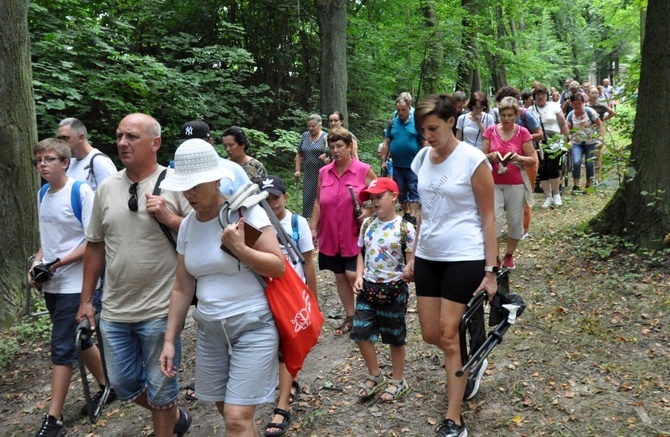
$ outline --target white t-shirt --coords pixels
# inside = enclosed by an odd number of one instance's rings
[[[481,122],[483,126],[483,130],[480,130],[478,125],[469,118],[469,112],[458,117],[456,128],[462,130],[462,135],[463,141],[470,145],[474,146],[480,150],[482,146],[483,134],[487,127],[495,124],[495,118],[490,114],[486,113],[482,113],[482,117]]]
[[[358,241],[358,247],[365,247],[364,272],[363,276],[366,281],[378,283],[396,281],[401,279],[405,261],[402,251],[402,231],[401,227],[402,217],[396,216],[392,221],[383,222],[376,216],[366,229],[362,226]],[[405,240],[405,252],[411,252],[413,248],[415,235],[415,227],[410,223],[406,221],[407,234]]]
[[[311,236],[311,231],[307,221],[303,216],[298,216],[298,235],[299,249],[301,253],[312,251],[314,248],[313,242]],[[284,218],[279,222],[289,236],[292,240],[293,232],[291,222],[292,216],[295,214],[287,210]],[[303,280],[306,280],[303,265],[301,262],[291,263],[290,259],[286,250],[279,239],[279,243],[283,253],[286,256],[293,268]]]
[[[79,162],[75,157],[71,158],[69,166],[67,170],[67,175],[72,178],[86,182],[92,189],[95,192],[98,186],[109,176],[117,172],[115,165],[110,158],[104,155],[96,156],[93,163],[93,172],[90,171],[90,163],[93,156],[101,152],[94,147],[89,154]]]
[[[252,311],[269,311],[269,305],[265,296],[265,292],[251,269],[236,258],[222,250],[220,237],[222,230],[217,218],[204,222],[198,222],[193,211],[182,221],[178,235],[177,252],[183,255],[186,269],[197,281],[198,310],[203,318],[210,321],[219,320]],[[268,216],[261,206],[256,205],[243,213],[245,220],[259,228],[271,225]],[[240,218],[236,211],[231,218],[236,221]]]
[[[62,189],[52,194],[47,190],[41,202],[39,198],[39,191],[37,196],[40,238],[40,242],[44,261],[49,262],[65,257],[86,242],[84,230],[89,225],[94,198],[94,194],[90,187],[85,184],[81,184],[80,191],[82,223],[75,215],[72,207],[71,194],[75,180],[70,177]],[[81,293],[83,278],[83,259],[56,269],[54,276],[50,281],[43,283],[42,292],[58,294],[72,294]]]
[[[131,323],[165,317],[168,312],[170,296],[176,273],[176,251],[164,234],[155,218],[149,214],[146,208],[146,194],[153,192],[157,179],[165,167],[158,165],[156,171],[137,185],[138,211],[130,211],[127,204],[130,197],[129,191],[132,181],[127,177],[125,169],[110,176],[97,188],[90,223],[86,230],[86,237],[89,242],[104,242],[106,259],[105,278],[101,317],[108,322]],[[163,190],[161,194],[169,211],[183,217],[193,210],[181,193]]]
[[[528,110],[533,113],[543,125],[548,139],[555,134],[561,132],[561,130],[557,118],[557,114],[562,114],[561,106],[556,102],[547,102],[543,108],[533,104]]]
[[[490,170],[491,166],[483,152],[461,141],[448,158],[438,165],[431,164],[429,156],[430,148],[426,147],[418,153],[412,164],[412,169],[418,177],[418,190],[422,203],[421,223],[416,256],[424,259],[438,261],[454,261],[481,260],[485,258],[483,227],[473,190],[471,178],[476,170],[483,161]]]

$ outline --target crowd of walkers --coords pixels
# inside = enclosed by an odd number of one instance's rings
[[[561,160],[570,152],[574,160],[572,193],[581,193],[581,164],[586,164],[586,187],[591,187],[598,175],[605,131],[602,123],[615,115],[614,92],[607,79],[600,88],[567,79],[563,94],[535,82],[529,90],[499,89],[491,109],[488,96],[480,91],[427,96],[415,105],[409,92],[398,96],[379,151],[383,178],[358,157],[358,139],[344,127],[344,115],[337,110],[328,115],[329,131],[323,129],[321,115],[310,115],[296,150],[294,176],[303,180],[302,215],[288,210],[286,183],[249,154],[251,146],[242,127],[231,126],[220,135],[229,159],[218,156],[209,126],[197,119],[183,124],[172,170],[157,163],[162,140],[160,123],[147,114],[129,114],[116,129],[117,149],[124,168],[117,172],[111,159],[90,145],[84,123],[72,117],[59,123],[57,136],[40,141],[33,149],[33,163],[47,184],[36,194],[41,243],[27,277],[31,286],[43,291],[53,324],[51,341],[52,389],[50,407],[37,436],[60,437],[66,433],[62,410],[77,356],[73,339],[78,323],[85,319],[101,333],[107,374],[103,370],[100,351],[90,340],[81,345],[85,363],[102,389],[93,398],[94,405],[102,402],[105,385],[114,387],[106,402],[136,403],[150,411],[155,436],[186,435],[194,417],[178,405],[180,389],[176,377],[182,358],[180,335],[191,304],[198,301],[192,315],[198,326],[194,384],[188,385],[187,399],[214,402],[229,436],[256,436],[254,413],[258,404],[275,402],[275,389],[280,387],[275,410],[263,433],[267,436],[284,436],[291,422],[291,405],[300,395],[301,385],[287,370],[278,351],[280,338],[259,277],[282,277],[287,254],[269,214],[295,242],[306,261],[292,265],[314,296],[318,296],[313,250],[318,250],[318,268],[333,271],[344,318],[333,334],[355,340],[367,367],[357,391],[361,399],[370,398],[381,392],[380,401],[392,403],[411,388],[404,374],[408,283],[415,281],[419,322],[423,340],[443,351],[449,403],[444,420],[435,431],[437,436],[467,436],[460,403],[475,396],[488,363],[483,362],[474,378],[454,376],[462,365],[458,325],[474,293],[484,289],[490,301],[495,295],[498,268],[515,269],[515,249],[529,233],[536,176],[545,198],[542,208],[561,207]],[[218,214],[228,199],[251,181],[268,193],[269,211],[257,206],[234,212],[228,225],[221,225]],[[382,374],[374,343],[379,340],[390,346],[391,375]],[[483,320],[471,333],[473,348],[484,341]],[[250,244],[247,225],[258,232]]]

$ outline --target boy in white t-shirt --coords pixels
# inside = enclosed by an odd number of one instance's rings
[[[308,222],[305,218],[286,209],[286,203],[289,197],[285,185],[280,177],[273,175],[269,175],[260,182],[260,189],[269,193],[267,200],[272,210],[287,234],[291,237],[304,258],[304,264],[300,262],[291,263],[287,250],[279,241],[282,251],[298,274],[305,282],[318,302],[318,298],[315,267],[312,254],[314,247]],[[279,370],[279,397],[272,421],[266,427],[266,436],[279,436],[284,434],[290,423],[290,405],[296,401],[300,391],[300,386],[297,380],[293,380],[284,363],[280,361]]]
[[[403,375],[405,356],[406,326],[405,318],[409,294],[407,283],[401,281],[402,272],[406,262],[405,256],[411,259],[415,236],[414,226],[397,215],[395,208],[398,198],[399,190],[395,180],[388,178],[377,178],[360,194],[361,202],[370,200],[376,216],[367,219],[362,225],[358,243],[362,250],[358,257],[354,292],[357,296],[353,326],[350,338],[357,342],[368,370],[365,381],[359,385],[359,396],[364,399],[371,397],[387,382],[379,367],[374,343],[381,335],[382,343],[389,344],[392,364],[392,378],[388,380],[388,385],[381,397],[381,401],[394,401],[410,389]]]
[[[85,183],[77,182],[65,174],[70,163],[71,151],[63,141],[53,138],[38,142],[33,151],[35,158],[33,162],[39,173],[48,183],[37,195],[40,237],[40,246],[28,275],[28,280],[31,286],[44,292],[45,301],[53,324],[51,336],[51,358],[53,365],[51,385],[51,400],[46,418],[36,436],[58,437],[66,434],[62,413],[74,366],[77,362],[76,346],[73,340],[78,326],[76,315],[80,304],[83,275],[83,259],[86,242],[84,231],[89,222],[94,196],[92,189]],[[90,339],[81,344],[86,365],[102,387],[106,384],[99,350]],[[35,273],[44,266],[34,270],[37,264],[53,263],[41,281]]]

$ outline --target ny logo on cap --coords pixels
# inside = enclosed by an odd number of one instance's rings
[[[191,126],[187,126],[185,129],[185,135],[188,136],[192,136],[193,134],[193,127]]]

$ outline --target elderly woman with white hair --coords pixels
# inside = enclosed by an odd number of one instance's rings
[[[482,150],[486,155],[493,168],[493,176],[495,187],[495,212],[498,242],[499,247],[502,233],[502,222],[505,211],[507,216],[507,238],[506,253],[502,262],[502,268],[515,268],[513,255],[519,241],[524,236],[523,223],[523,216],[526,201],[532,206],[532,189],[525,168],[536,166],[537,155],[533,147],[531,134],[527,129],[514,123],[520,111],[518,100],[513,97],[504,97],[498,105],[501,122],[486,129],[483,135]]]
[[[327,133],[322,130],[322,117],[317,114],[313,114],[308,117],[307,124],[307,131],[302,134],[300,141],[297,147],[297,152],[295,158],[295,171],[294,175],[296,179],[300,177],[303,164],[304,162],[303,199],[303,208],[302,215],[308,219],[312,217],[313,206],[317,195],[317,187],[319,176],[319,170],[326,164],[331,162],[329,155],[328,147],[326,140]]]
[[[178,370],[172,362],[177,353],[175,342],[183,326],[193,295],[197,292],[198,304],[192,316],[199,326],[196,354],[195,386],[198,399],[215,403],[224,418],[227,436],[245,436],[256,435],[254,415],[257,404],[273,402],[277,383],[279,335],[264,290],[254,274],[269,277],[282,277],[284,272],[284,259],[269,219],[262,207],[254,206],[243,212],[243,217],[237,212],[233,212],[232,222],[222,231],[217,216],[226,199],[219,189],[221,178],[234,179],[234,175],[222,166],[214,148],[204,140],[192,139],[181,144],[175,154],[175,173],[165,178],[161,185],[161,189],[182,192],[194,211],[183,220],[179,229],[177,247],[177,275],[172,291],[164,344],[160,359],[161,372],[169,377],[175,377]],[[245,245],[245,220],[262,232],[252,247]],[[222,250],[221,243],[231,252]]]

